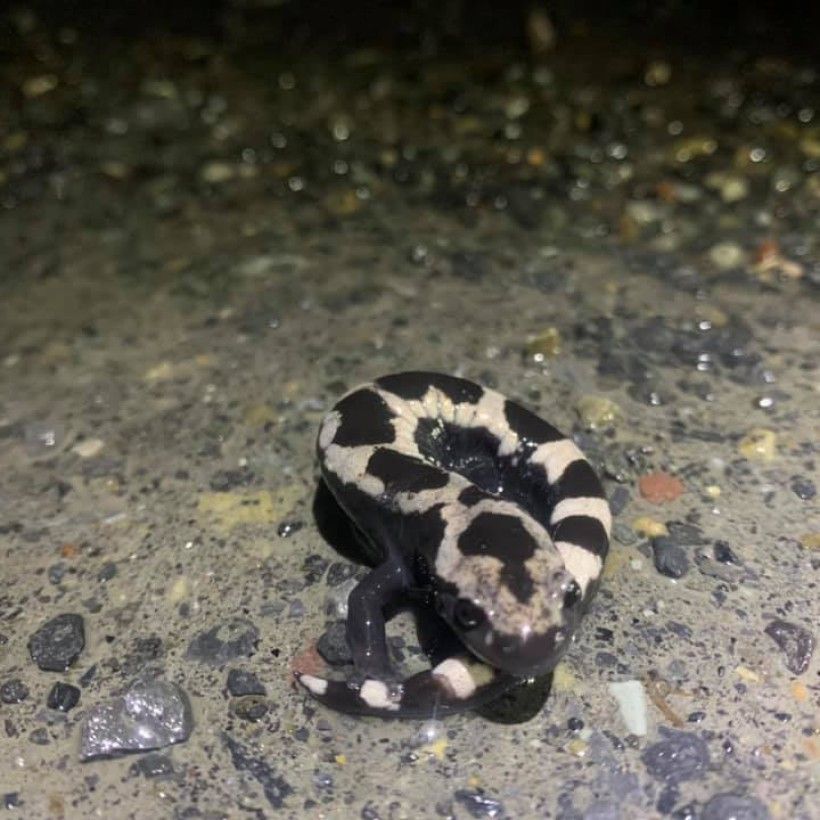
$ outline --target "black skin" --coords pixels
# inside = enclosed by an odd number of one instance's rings
[[[353,656],[353,661],[357,674],[363,677],[387,681],[396,680],[389,658],[386,639],[386,625],[385,612],[389,606],[407,592],[409,587],[407,570],[401,562],[387,560],[371,571],[351,592],[348,599],[348,615],[346,623],[347,641]]]
[[[321,534],[341,554],[351,560],[368,564],[372,568],[348,596],[348,615],[346,621],[346,636],[352,655],[357,679],[373,678],[387,682],[396,681],[397,677],[390,661],[386,638],[386,622],[402,608],[411,607],[426,615],[434,608],[434,591],[425,562],[413,561],[408,565],[403,548],[380,527],[380,536],[366,534],[357,528],[330,488],[331,478],[319,482],[313,506],[314,512]],[[449,629],[435,614],[436,630],[428,625],[429,634],[443,635]],[[364,495],[360,500],[361,504],[373,503]],[[451,646],[459,646],[458,639],[452,636]],[[394,523],[401,527],[401,517],[396,515]]]

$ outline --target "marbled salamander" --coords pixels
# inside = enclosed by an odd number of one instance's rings
[[[407,372],[382,377],[345,395],[323,420],[316,445],[324,480],[362,537],[380,555],[380,562],[350,594],[346,631],[357,676],[345,683],[297,673],[297,680],[312,696],[333,709],[351,713],[403,718],[425,718],[484,705],[524,679],[551,671],[567,649],[580,620],[598,586],[609,543],[611,513],[598,477],[577,446],[548,423],[499,393],[463,379],[430,372]],[[398,599],[421,590],[468,650],[444,659],[434,667],[398,683],[387,654],[384,609]]]

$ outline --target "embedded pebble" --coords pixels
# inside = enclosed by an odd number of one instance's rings
[[[707,743],[698,735],[661,726],[659,732],[663,739],[648,747],[643,753],[641,758],[649,774],[656,779],[674,783],[703,778],[711,762]]]
[[[481,790],[475,790],[459,789],[454,794],[455,800],[462,805],[469,815],[474,818],[496,818],[503,817],[505,813],[504,805],[499,800],[489,797]]]
[[[54,684],[47,697],[47,704],[48,708],[63,712],[67,712],[74,708],[79,702],[81,694],[77,687],[67,683],[59,682]]]
[[[622,486],[616,486],[609,496],[609,503],[613,516],[619,516],[630,502],[631,496],[627,488]]]
[[[685,551],[668,536],[660,536],[652,540],[653,557],[655,567],[661,574],[674,579],[682,578],[689,570],[689,560]]]
[[[774,431],[764,428],[754,428],[747,433],[741,440],[738,445],[738,451],[746,458],[750,460],[769,461],[774,460],[776,453],[776,449],[777,437]]]
[[[103,583],[109,581],[115,577],[117,573],[117,566],[115,562],[109,561],[104,564],[97,575],[97,580]]]
[[[608,686],[610,692],[617,703],[625,727],[630,734],[641,737],[646,735],[648,731],[648,722],[646,696],[643,684],[638,679],[618,682],[611,682]]]
[[[802,500],[811,500],[816,496],[817,492],[815,483],[810,479],[800,476],[796,476],[792,478],[790,486],[795,495]]]
[[[190,702],[186,693],[175,683],[155,679],[149,681],[137,680],[126,690],[125,694],[94,706],[88,712],[81,726],[80,760],[86,761],[102,757],[110,757],[134,752],[151,750],[186,741],[193,730],[193,718]]]
[[[699,551],[695,556],[695,563],[701,573],[706,576],[715,578],[724,582],[733,584],[738,583],[745,574],[743,569],[735,564],[720,561],[705,553]]]
[[[130,773],[135,776],[142,776],[148,779],[171,777],[174,773],[173,763],[170,757],[157,753],[148,753],[132,763],[129,769]]]
[[[612,534],[614,539],[619,543],[625,545],[629,545],[633,544],[639,539],[632,528],[619,522],[615,522],[612,527]]]
[[[584,396],[577,402],[576,409],[582,423],[587,430],[594,430],[604,427],[612,426],[620,415],[620,409],[617,404],[608,398],[595,396]]]
[[[104,446],[103,440],[96,438],[82,440],[76,444],[71,448],[73,452],[80,456],[81,458],[88,459],[92,458],[100,453]]]
[[[715,542],[713,549],[714,559],[721,563],[728,564],[739,564],[740,562],[737,556],[726,541],[719,540]]]
[[[302,521],[292,520],[284,520],[277,527],[277,535],[283,538],[287,538],[294,534],[303,528],[304,524]]]
[[[352,655],[347,641],[345,621],[336,621],[327,628],[317,641],[316,648],[319,653],[328,664],[336,666],[352,663]]]
[[[333,562],[327,572],[326,583],[329,587],[334,588],[338,587],[352,578],[355,574],[357,569],[355,565],[339,562]]]
[[[811,632],[799,625],[776,618],[765,627],[764,631],[777,645],[784,655],[784,661],[788,670],[797,675],[801,674],[808,669],[815,646],[815,640]]]
[[[553,327],[549,327],[529,341],[526,348],[528,354],[537,361],[542,361],[546,357],[555,357],[561,352],[562,346],[562,342],[559,329]]]
[[[230,706],[231,713],[243,720],[250,722],[258,722],[269,712],[271,704],[264,697],[256,695],[248,695],[232,699]]]
[[[84,621],[81,615],[67,613],[59,615],[42,625],[30,638],[28,648],[32,659],[41,670],[64,672],[77,660],[85,645]]]
[[[227,681],[227,689],[232,696],[237,697],[248,695],[255,695],[262,696],[266,695],[266,689],[255,674],[249,671],[234,668],[229,670]]]
[[[48,568],[47,575],[50,583],[57,585],[62,582],[68,570],[68,565],[64,562],[58,562]]]
[[[218,665],[243,657],[251,656],[255,651],[259,638],[259,631],[252,622],[241,618],[235,618],[200,633],[189,644],[186,654],[188,658],[202,662]]]
[[[701,528],[693,524],[677,521],[670,521],[667,526],[669,537],[676,543],[683,545],[702,545],[707,543],[707,539],[704,534]]]
[[[667,527],[664,523],[651,518],[647,516],[643,516],[636,518],[633,522],[632,527],[634,531],[640,534],[651,538],[668,535],[669,531]]]
[[[0,686],[0,702],[10,705],[19,703],[25,700],[29,695],[29,689],[18,677],[4,681]]]
[[[700,820],[770,820],[771,815],[766,807],[756,798],[727,792],[714,795],[704,806],[700,815]]]
[[[42,727],[34,730],[28,736],[30,742],[34,744],[43,746],[51,743],[51,738],[46,728]]]
[[[651,503],[659,504],[676,500],[684,491],[685,487],[681,481],[676,477],[664,472],[658,472],[640,476],[639,481],[639,489],[641,496]]]

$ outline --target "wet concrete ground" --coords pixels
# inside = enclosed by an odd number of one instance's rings
[[[539,19],[529,18],[530,46],[466,48],[427,33],[390,51],[376,43],[308,48],[298,37],[278,51],[238,13],[225,41],[195,35],[102,40],[18,8],[6,24],[0,123],[0,719],[0,806],[20,817],[481,817],[781,819],[820,817],[820,662],[816,653],[820,524],[817,503],[820,173],[820,78],[809,62],[754,51],[699,59],[672,47],[602,48],[594,33],[563,31],[551,51]],[[604,476],[616,516],[613,546],[601,592],[542,709],[527,723],[502,724],[471,714],[424,725],[349,718],[318,709],[291,687],[291,671],[325,669],[315,643],[333,661],[345,652],[333,639],[347,593],[361,572],[323,540],[314,516],[314,439],[321,416],[347,387],[402,367],[440,369],[497,386],[574,435]],[[159,711],[148,741],[129,720],[151,701]],[[406,664],[420,661],[408,624],[393,643]]]

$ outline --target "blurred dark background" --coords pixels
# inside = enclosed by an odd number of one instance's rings
[[[528,47],[527,21],[534,8],[545,12],[559,36],[582,35],[597,41],[629,42],[637,46],[659,45],[700,54],[736,49],[807,58],[819,54],[820,4],[766,0],[754,2],[683,2],[676,0],[622,2],[557,0],[545,4],[526,0],[436,0],[341,2],[322,0],[222,0],[218,2],[157,2],[89,0],[82,2],[39,0],[33,3],[5,4],[6,8],[34,12],[42,22],[56,26],[69,26],[117,37],[139,36],[152,32],[205,35],[220,39],[260,40],[289,49],[370,45],[402,49],[419,47],[459,50],[484,46]]]

